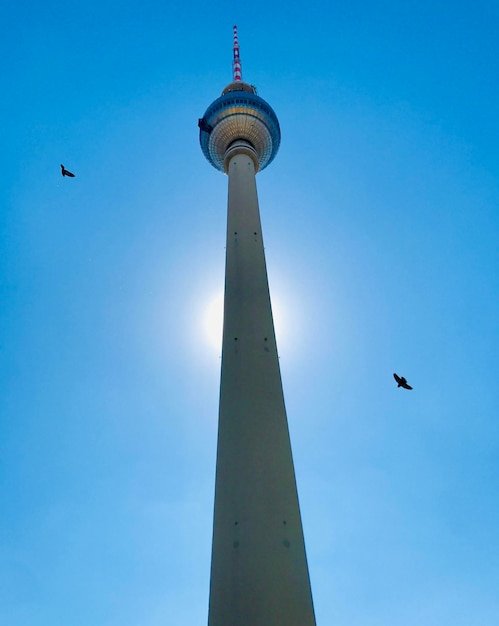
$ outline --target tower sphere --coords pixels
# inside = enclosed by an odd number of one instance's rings
[[[231,83],[223,90],[222,95],[209,106],[204,115],[199,121],[201,149],[209,162],[217,169],[223,172],[228,171],[225,165],[227,152],[235,143],[248,145],[255,162],[256,171],[263,170],[274,158],[277,153],[280,143],[280,128],[276,114],[267,102],[257,95],[254,87],[241,81]]]

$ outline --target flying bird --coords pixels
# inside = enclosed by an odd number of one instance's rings
[[[398,387],[402,387],[406,389],[411,390],[413,389],[410,385],[409,386],[405,377],[399,377],[395,372],[393,375],[395,380],[398,384]]]
[[[62,164],[60,165],[61,169],[61,172],[62,176],[75,177],[75,174],[65,169],[64,165]]]

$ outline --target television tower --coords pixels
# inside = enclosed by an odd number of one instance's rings
[[[223,337],[212,554],[208,626],[315,626],[314,612],[273,321],[260,219],[255,175],[273,160],[280,145],[280,128],[275,112],[256,92],[255,87],[243,82],[237,30],[234,25],[233,80],[209,107],[199,121],[201,149],[209,162],[229,177]]]

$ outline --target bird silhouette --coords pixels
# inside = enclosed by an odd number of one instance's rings
[[[75,177],[75,174],[65,169],[64,165],[62,164],[60,165],[61,169],[61,172],[62,176]]]
[[[406,389],[411,390],[413,389],[410,385],[409,386],[405,377],[399,377],[395,372],[393,375],[395,380],[398,384],[398,387],[402,387]]]

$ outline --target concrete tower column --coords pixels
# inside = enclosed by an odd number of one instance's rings
[[[208,625],[213,626],[315,626],[315,620],[276,343],[268,284],[255,176],[272,162],[279,148],[281,135],[277,116],[269,104],[258,95],[254,86],[242,81],[237,30],[234,26],[234,49],[233,80],[198,121],[201,148],[208,161],[218,170],[227,174],[229,179],[224,319],[212,557]]]
[[[288,428],[276,344],[267,276],[255,178],[256,152],[242,146],[229,149],[225,164],[229,180],[224,321],[213,539],[208,626],[315,626],[315,620]]]

